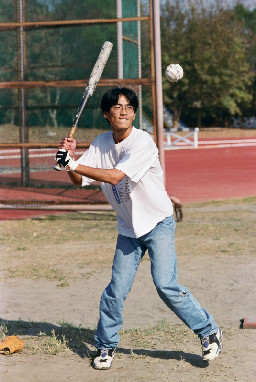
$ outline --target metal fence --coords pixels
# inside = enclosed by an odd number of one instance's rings
[[[29,194],[15,197],[15,190],[19,196],[21,188],[67,189],[71,187],[67,176],[62,173],[58,176],[52,170],[53,160],[58,141],[67,134],[72,123],[84,88],[88,80],[90,73],[104,41],[112,41],[113,49],[98,86],[83,117],[80,122],[76,137],[82,152],[97,135],[109,128],[100,111],[100,100],[104,92],[109,88],[120,85],[133,88],[139,97],[140,105],[135,122],[135,127],[155,131],[156,123],[155,69],[154,65],[153,0],[105,0],[99,3],[92,0],[81,0],[77,2],[70,0],[17,0],[10,1],[0,0],[0,166],[1,193],[0,202],[7,202],[13,199],[31,201]],[[12,190],[12,195],[1,191],[8,188]],[[57,204],[61,199],[49,197],[49,202],[53,199]]]

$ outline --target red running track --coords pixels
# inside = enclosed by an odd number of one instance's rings
[[[165,155],[166,161],[165,165],[166,179],[166,187],[169,194],[177,196],[183,203],[230,199],[252,197],[256,197],[256,146],[247,146],[243,147],[206,148],[173,150],[165,151]],[[43,211],[7,210],[0,210],[0,220],[7,219],[13,219],[38,215],[43,215],[47,213],[54,213],[54,211],[49,212]],[[0,189],[0,192],[6,192],[6,190]],[[79,190],[73,190],[77,194]],[[38,194],[39,190],[34,191]]]
[[[250,197],[256,196],[256,147],[251,146],[247,147],[234,147],[199,149],[193,149],[171,150],[165,152],[166,164],[165,162],[166,178],[166,185],[168,193],[179,197],[183,203]]]

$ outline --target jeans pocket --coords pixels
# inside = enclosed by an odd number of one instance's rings
[[[175,224],[176,226],[175,220],[173,216],[174,215],[167,217],[160,222],[158,223],[156,227],[161,231],[163,232],[165,231],[169,231],[171,230],[172,232],[175,231]]]

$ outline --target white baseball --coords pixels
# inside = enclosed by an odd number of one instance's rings
[[[166,69],[165,74],[168,81],[171,82],[176,82],[180,80],[183,76],[183,68],[178,64],[171,64],[166,67]]]

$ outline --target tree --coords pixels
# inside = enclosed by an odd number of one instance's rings
[[[246,9],[242,4],[237,4],[234,9],[234,13],[236,18],[242,22],[244,22],[245,29],[248,36],[250,42],[249,47],[249,61],[252,69],[254,73],[254,79],[251,85],[248,90],[252,95],[252,100],[250,104],[241,104],[241,107],[245,115],[251,116],[255,116],[256,110],[256,8],[253,10]]]
[[[207,107],[220,108],[232,115],[240,112],[239,103],[251,101],[251,95],[247,90],[252,81],[252,74],[247,53],[248,39],[242,23],[234,17],[234,11],[220,8],[196,8],[187,3],[187,7],[181,9],[180,2],[167,0],[164,7],[162,5],[162,60],[164,69],[170,63],[178,63],[182,65],[184,70],[184,77],[178,84],[170,85],[164,82],[164,102],[173,110],[175,127],[181,115],[184,105],[198,109],[198,123],[199,128],[201,123],[201,109]]]

